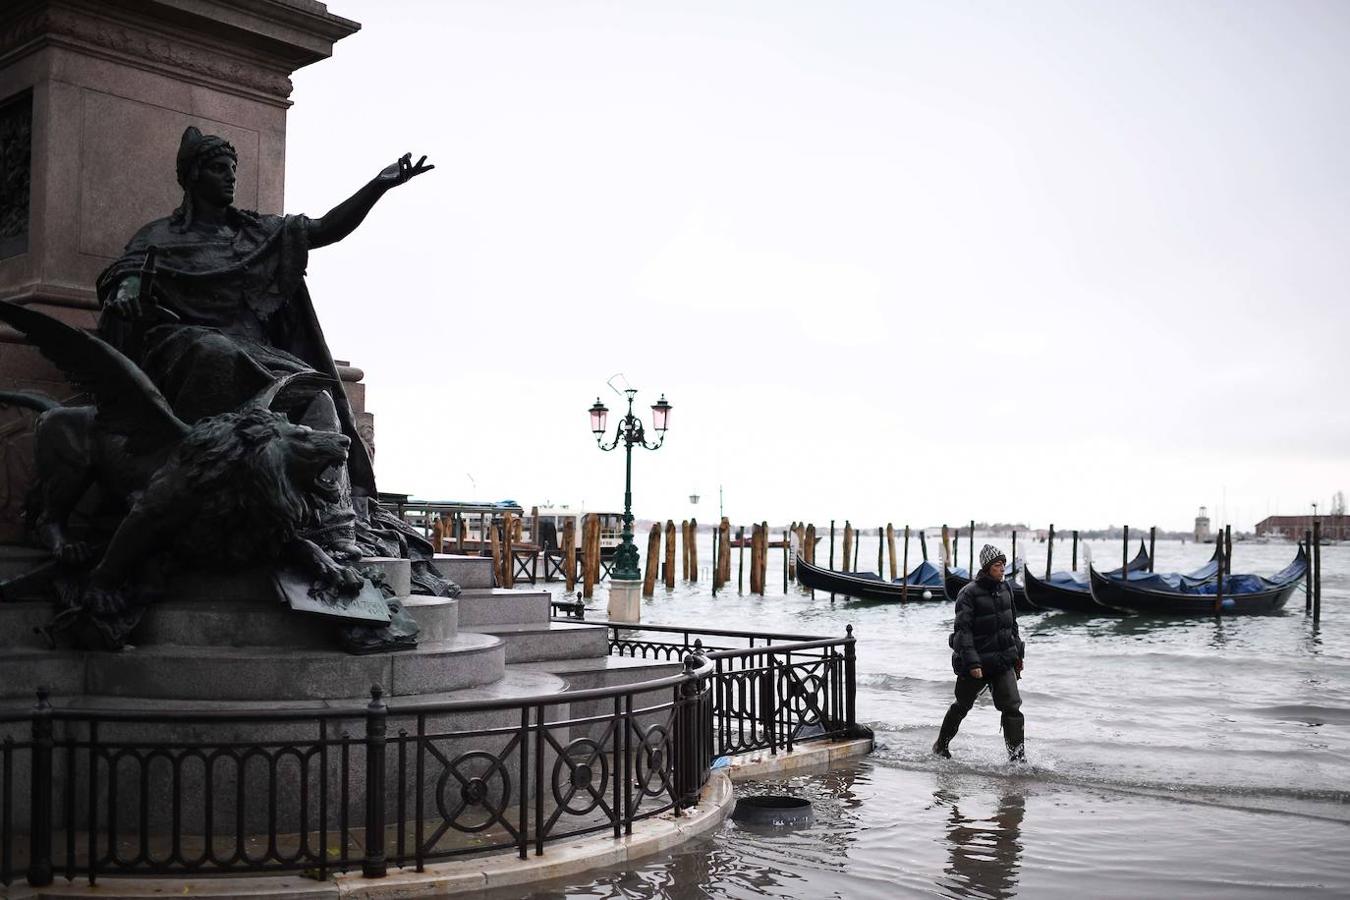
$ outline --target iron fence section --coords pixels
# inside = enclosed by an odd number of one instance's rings
[[[390,865],[423,868],[426,863],[499,848],[541,855],[549,842],[591,833],[630,834],[635,821],[695,803],[711,766],[714,663],[687,653],[680,674],[630,685],[511,700],[389,704],[376,686],[368,704],[307,710],[174,710],[53,708],[44,689],[31,713],[0,713],[0,886],[23,876],[34,887],[84,876],[92,886],[103,875],[198,875],[307,871],[322,879],[334,870],[360,868],[366,877],[383,877]],[[600,700],[604,713],[572,717],[570,703]],[[480,728],[456,726],[456,718],[480,712]]]
[[[851,624],[841,638],[608,622],[610,654],[656,660],[676,660],[689,653],[704,655],[714,664],[712,697],[713,751],[718,756],[765,750],[776,756],[780,749],[790,752],[796,743],[813,740],[835,740],[856,735],[856,641]]]

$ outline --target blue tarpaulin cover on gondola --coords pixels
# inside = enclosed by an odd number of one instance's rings
[[[1089,583],[1086,573],[1062,571],[1052,573],[1048,579],[1043,579],[1046,583],[1069,590],[1075,590],[1083,592],[1089,592]]]
[[[912,587],[918,587],[934,589],[941,589],[943,584],[941,570],[925,560],[912,570],[908,578],[899,578],[891,580],[891,584],[902,585],[907,583]],[[852,577],[869,580],[882,581],[882,577],[875,573],[865,572],[846,573]]]
[[[1154,591],[1194,595],[1215,595],[1218,590],[1218,561],[1212,561],[1204,566],[1188,574],[1168,573],[1131,572],[1125,581],[1131,587]],[[1277,589],[1303,577],[1306,571],[1306,558],[1300,554],[1291,564],[1268,579],[1252,574],[1226,575],[1223,580],[1223,592],[1225,596],[1255,593]],[[1118,573],[1110,573],[1109,578],[1114,581],[1122,580]]]
[[[942,589],[943,583],[942,571],[938,567],[927,561],[923,561],[911,571],[906,578],[894,579],[893,584],[904,584],[908,583],[911,587],[916,586],[928,588]]]

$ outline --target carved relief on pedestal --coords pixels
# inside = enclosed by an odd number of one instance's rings
[[[32,120],[32,92],[25,92],[18,96],[0,103],[0,259],[27,252],[30,223]]]

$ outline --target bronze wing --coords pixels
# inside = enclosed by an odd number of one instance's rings
[[[102,428],[129,437],[128,449],[134,452],[145,452],[182,439],[190,428],[175,415],[166,399],[145,373],[128,358],[97,336],[30,308],[8,301],[0,301],[0,321],[11,326],[29,338],[46,357],[80,388],[93,396],[97,410],[97,422]]]

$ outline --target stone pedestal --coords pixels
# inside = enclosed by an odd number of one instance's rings
[[[640,609],[642,585],[641,580],[621,580],[615,579],[610,582],[608,605],[608,617],[610,621],[630,623],[638,623],[640,619]]]
[[[331,55],[334,42],[358,30],[359,24],[333,15],[317,0],[6,0],[0,4],[0,299],[25,302],[77,325],[92,324],[96,307],[94,281],[141,225],[170,213],[182,199],[175,178],[175,153],[186,125],[229,138],[239,153],[238,206],[268,213],[282,212],[286,124],[292,71]],[[31,414],[3,408],[0,412],[0,544],[20,535],[20,510],[31,474]],[[0,387],[38,390],[65,401],[77,394],[50,365],[6,327],[0,326]]]

